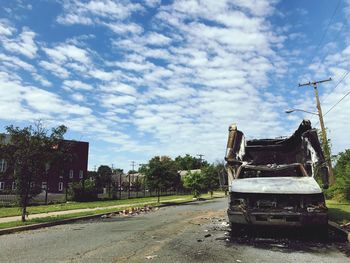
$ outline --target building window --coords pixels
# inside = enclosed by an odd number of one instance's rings
[[[17,187],[16,182],[13,182],[12,185],[12,190],[16,190]]]
[[[7,164],[5,160],[4,159],[0,159],[0,172],[5,172],[7,167]]]
[[[63,182],[59,182],[58,187],[58,191],[63,191]]]
[[[72,179],[73,179],[74,174],[73,170],[69,170],[69,178]]]
[[[79,172],[79,178],[82,179],[83,177],[83,171],[81,169]]]
[[[47,182],[42,182],[42,190],[46,190],[47,188]]]
[[[0,182],[0,190],[4,190],[5,184],[4,182]]]

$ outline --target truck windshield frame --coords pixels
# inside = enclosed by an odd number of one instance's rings
[[[306,172],[301,165],[297,164],[293,164],[293,165],[267,166],[262,166],[256,165],[258,166],[251,165],[241,166],[238,172],[238,174],[237,179],[258,178],[284,177],[304,177],[308,176]]]

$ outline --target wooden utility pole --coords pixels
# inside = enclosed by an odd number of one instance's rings
[[[129,170],[128,181],[129,181],[128,194],[128,198],[130,198],[130,192],[131,184],[131,179],[130,181],[131,174]],[[131,162],[132,170],[131,170],[133,174],[135,170],[134,171],[135,165],[136,164],[135,161],[133,161]]]
[[[329,181],[332,186],[335,182],[335,178],[333,172],[331,160],[331,156],[330,149],[328,146],[328,142],[326,130],[324,123],[322,111],[318,93],[317,84],[330,81],[333,79],[329,78],[324,80],[316,81],[300,84],[299,83],[299,87],[306,86],[311,86],[314,88],[314,92],[316,100],[316,105],[318,112],[319,120],[321,128],[322,138],[324,147],[328,152],[324,153],[327,155],[326,158],[327,163],[329,170]]]
[[[202,168],[202,157],[205,155],[201,154],[197,154],[198,157],[199,155],[200,163],[200,168]]]

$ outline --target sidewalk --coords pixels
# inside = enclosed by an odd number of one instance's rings
[[[71,210],[60,211],[44,213],[32,214],[27,217],[27,219],[43,218],[47,217],[63,215],[69,214],[73,214],[82,212],[86,212],[102,210],[111,209],[125,208],[136,205],[132,203],[129,204],[117,205],[104,207],[88,208],[79,209]],[[21,220],[21,216],[11,216],[13,217],[8,217],[0,218],[0,224],[2,223],[6,223],[10,222],[19,221]],[[166,202],[172,202],[177,201],[186,200],[186,198],[176,198],[178,199],[174,199],[166,200]],[[154,201],[152,202],[148,202],[138,203],[137,206],[142,206],[154,203]]]

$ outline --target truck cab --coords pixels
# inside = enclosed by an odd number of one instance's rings
[[[323,184],[326,189],[328,185],[327,167],[318,138],[316,130],[311,128],[311,121],[304,120],[296,131],[290,137],[273,139],[257,139],[246,141],[243,133],[237,129],[237,125],[231,125],[229,129],[229,135],[225,159],[228,172],[229,200],[229,206],[227,212],[229,220],[232,225],[268,225],[291,226],[308,226],[326,228],[328,221],[327,208],[322,190],[315,178],[318,174],[323,173]]]
[[[235,180],[231,182],[229,200],[228,216],[230,222],[238,224],[273,225],[296,226],[306,226],[327,225],[328,220],[327,213],[327,209],[322,191],[318,184],[313,177],[308,175],[302,164],[298,163],[283,165],[241,165],[237,172]]]

